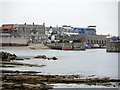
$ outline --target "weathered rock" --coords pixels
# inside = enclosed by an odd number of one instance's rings
[[[116,83],[118,83],[118,85],[120,81],[119,79],[115,79],[105,78],[107,77],[103,78],[81,78],[77,76],[76,77],[78,78],[75,78],[75,75],[40,75],[33,73],[35,72],[31,72],[15,71],[3,71],[2,74],[2,82],[3,80],[2,85],[3,83],[2,87],[3,85],[2,89],[4,90],[8,89],[7,90],[9,89],[12,90],[10,89],[14,90],[18,89],[21,90],[19,89],[24,90],[43,90],[41,89],[45,90],[49,89],[52,87],[48,84],[55,83],[74,83],[78,84],[82,83],[82,84],[84,83],[88,85],[96,85],[109,86],[114,85],[116,87],[118,87],[113,84]]]
[[[10,74],[5,74],[3,71],[2,76],[2,90],[45,90],[52,89],[52,88],[49,84],[48,86],[45,82],[41,81],[45,79],[44,78],[36,76],[29,74],[23,74],[19,71],[15,72],[13,72],[17,74],[12,74],[12,72],[8,73]],[[9,72],[8,70],[7,72]],[[28,73],[27,71],[26,73]]]
[[[14,54],[13,54],[6,52],[2,52],[4,51],[0,52],[0,56],[2,59],[2,61],[8,61],[13,60],[18,57]]]
[[[53,58],[46,58],[49,60],[57,60],[59,58],[55,57],[51,57]]]
[[[1,66],[10,66],[8,65],[17,66],[22,66],[35,67],[43,67],[47,65],[45,65],[33,64],[29,64],[17,62],[14,62],[2,61],[2,64],[0,61]]]
[[[32,71],[17,71],[19,70],[14,71],[6,70],[2,70],[2,73],[6,74],[4,73],[8,74],[9,73],[18,73],[21,74],[19,73],[25,74],[23,73],[30,74],[40,73],[42,72]]]
[[[23,58],[29,60],[31,59],[28,57]]]
[[[55,57],[52,57],[53,60],[57,60],[59,58]]]
[[[48,58],[44,55],[38,55],[33,58],[39,58],[46,59]]]
[[[13,54],[6,52],[2,52],[4,51],[0,52],[0,56],[2,59],[2,61],[6,61],[17,60],[25,60],[22,58],[18,57],[14,54]]]
[[[55,57],[48,57],[44,55],[38,55],[33,58],[36,58],[44,59],[53,60],[57,60],[58,58],[54,56]]]
[[[23,58],[17,57],[13,60],[25,60]]]
[[[53,58],[48,58],[46,59],[51,60]]]

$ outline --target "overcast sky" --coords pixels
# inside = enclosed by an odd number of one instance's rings
[[[24,24],[25,22],[31,24],[34,22],[36,24],[41,24],[45,23],[47,27],[48,26],[54,26],[58,25],[59,26],[66,25],[70,25],[74,27],[86,27],[90,25],[96,25],[97,27],[97,34],[107,34],[118,35],[118,5],[117,0],[116,1],[112,0],[108,1],[109,0],[104,1],[98,0],[88,0],[83,1],[79,0],[38,0],[40,1],[34,0],[19,0],[21,1],[15,0],[1,0],[0,5],[0,9],[2,13],[0,15],[0,25],[5,24]]]

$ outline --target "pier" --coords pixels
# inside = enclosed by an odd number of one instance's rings
[[[53,49],[64,50],[85,50],[85,46],[84,43],[50,43],[52,44],[47,44],[47,46]]]
[[[109,52],[120,52],[120,42],[109,42],[107,45],[106,51]]]
[[[106,51],[109,52],[120,52],[120,41],[119,37],[111,36],[112,37],[107,37],[107,38]]]

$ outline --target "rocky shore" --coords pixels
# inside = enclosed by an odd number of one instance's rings
[[[10,49],[8,50],[16,50],[14,49],[21,50],[32,50],[30,49],[35,50],[47,49],[51,49],[43,44],[31,44],[33,45],[25,46],[0,46],[0,49],[4,50],[8,49],[6,50]]]
[[[22,66],[36,67],[42,67],[47,65],[32,64],[28,64],[14,61],[14,60],[18,60],[16,61],[27,59],[25,60],[29,60],[32,58],[26,57],[22,58],[24,57],[18,57],[17,55],[6,52],[1,51],[0,54],[1,59],[0,63],[0,67],[9,67]],[[42,59],[53,60],[57,60],[58,58],[54,56],[52,57],[48,57],[45,55],[36,55],[38,56],[34,56],[33,58]]]
[[[113,83],[118,83],[116,84],[120,85],[120,80],[112,79],[111,79],[107,77],[102,78],[90,77],[82,77],[78,75],[41,75],[35,74],[38,72],[34,72],[30,71],[32,72],[28,71],[30,72],[24,71],[25,72],[21,71],[12,71],[2,70],[2,90],[10,89],[11,90],[17,89],[26,90],[46,90],[51,89],[54,87],[48,84],[59,83],[64,83],[68,84],[70,83],[83,84],[92,85],[96,85],[109,86],[107,87],[111,86],[116,87]]]
[[[31,71],[27,72],[13,71],[2,71],[2,90],[47,90],[53,88],[51,86],[46,84],[46,83],[42,81],[44,79],[40,79],[43,77],[39,77],[35,75],[32,75],[37,72],[33,72]]]
[[[14,61],[12,60],[18,60],[16,61],[20,60],[29,59],[31,58],[25,57],[26,58],[18,57],[17,55],[6,52],[2,52],[4,51],[0,52],[1,61],[0,62],[0,67],[11,67],[22,66],[35,67],[42,67],[46,65],[32,64],[28,64]]]
[[[1,51],[0,54],[0,58],[1,56],[2,61],[6,61],[17,60],[24,60],[24,59],[19,57],[14,54],[13,54],[6,52]]]
[[[49,84],[53,84],[61,83],[68,84],[74,84],[72,83],[79,84],[96,85],[100,85],[110,87],[118,87],[120,84],[120,80],[118,79],[112,79],[108,77],[98,77],[94,75],[88,76],[87,77],[78,75],[47,75],[39,74],[42,72],[28,71],[16,71],[2,70],[2,76],[1,74],[2,82],[2,90],[33,90],[45,90],[52,89],[53,87],[53,86]],[[20,60],[21,58],[22,57],[18,57],[17,55],[6,52],[0,52],[0,56],[2,57],[2,61],[0,63],[1,67],[6,67],[6,68],[18,66],[22,66],[37,67],[42,67],[46,65],[42,65],[36,64],[38,65],[30,64],[29,64],[17,62],[11,61],[14,60]],[[38,55],[33,58],[42,59],[48,59],[50,58],[54,60],[55,59],[57,59],[57,57],[48,57],[45,55]],[[24,58],[21,59],[25,60],[24,59]]]
[[[45,55],[38,55],[33,58],[45,59],[52,60],[57,60],[58,58],[54,56],[55,57],[48,57]]]

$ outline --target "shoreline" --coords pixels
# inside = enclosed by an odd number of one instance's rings
[[[49,75],[42,74],[42,71],[38,72],[32,71],[19,71],[21,70],[15,71],[11,70],[5,71],[7,70],[2,70],[1,76],[2,78],[2,84],[3,90],[6,89],[17,89],[19,88],[23,90],[30,90],[34,89],[37,90],[42,89],[40,90],[45,89],[47,90],[52,88],[54,87],[50,85],[53,84],[63,84],[63,83],[67,85],[67,84],[71,83],[69,84],[83,84],[91,86],[93,85],[96,86],[100,86],[111,87],[109,88],[113,87],[117,88],[120,84],[120,80],[119,79],[115,79],[108,77],[101,77],[93,75],[89,76],[83,76],[83,77],[79,75],[80,76],[76,75],[53,75],[49,74]],[[14,65],[19,66],[27,66],[31,67],[32,65],[32,67],[36,66],[34,63],[34,65],[32,64],[33,65],[22,63],[16,63],[6,62],[8,63],[1,62],[4,63],[0,66],[4,65],[3,66],[7,68],[7,67],[9,68],[10,67],[14,67]],[[24,48],[28,49],[32,49],[28,47],[30,46],[20,46],[18,47],[17,45],[17,49],[18,48],[21,50],[20,48],[24,49]],[[13,48],[13,45],[11,49],[11,47],[4,47],[4,49],[8,49],[8,48],[12,50],[12,49],[16,49],[15,45]],[[36,48],[34,49],[38,49],[40,45],[32,45],[31,46]],[[42,66],[38,66],[38,64],[37,67],[41,67]],[[38,48],[36,47],[34,46],[38,46]],[[26,57],[24,58],[28,58],[28,59],[30,58]],[[41,58],[41,56],[38,57]],[[38,74],[41,73],[40,75]]]
[[[8,49],[15,50],[15,49],[22,50],[34,50],[47,49],[51,49],[43,44],[31,44],[33,45],[25,46],[0,46],[0,50],[4,50]]]
[[[50,85],[52,84],[83,84],[88,85],[92,86],[90,85],[102,86],[111,87],[115,87],[117,88],[120,84],[120,80],[118,79],[112,79],[108,77],[102,77],[104,78],[96,77],[83,77],[76,75],[37,75],[36,72],[26,72],[16,71],[2,70],[2,81],[4,81],[2,85],[4,89],[8,88],[13,89],[22,88],[20,89],[27,90],[25,89],[30,90],[36,88],[35,90],[39,90],[40,88],[43,89],[47,89],[45,90],[51,89],[54,87],[52,86]],[[16,86],[17,84],[17,88]]]

